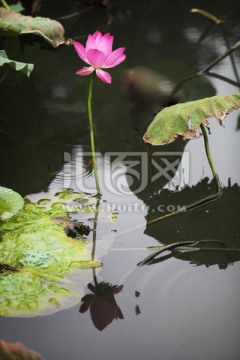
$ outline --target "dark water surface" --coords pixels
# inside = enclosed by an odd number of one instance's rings
[[[231,46],[240,39],[240,9],[238,1],[219,2],[211,1],[144,1],[109,0],[109,9],[95,8],[78,17],[63,21],[67,36],[85,42],[87,35],[98,29],[103,32],[111,32],[115,37],[114,48],[126,46],[127,60],[116,68],[110,70],[114,82],[109,86],[96,79],[94,86],[93,108],[99,172],[103,199],[118,212],[117,221],[110,222],[106,211],[101,208],[97,230],[97,256],[104,264],[97,274],[98,287],[101,295],[93,294],[86,284],[79,294],[79,302],[73,307],[48,316],[28,318],[0,318],[0,337],[10,342],[19,341],[41,353],[45,360],[145,359],[180,360],[238,360],[240,353],[240,312],[239,253],[207,252],[169,252],[155,260],[154,264],[140,267],[136,265],[150,253],[144,247],[188,240],[218,240],[230,247],[240,248],[240,180],[239,157],[240,149],[239,112],[235,111],[225,120],[225,128],[219,126],[215,120],[211,120],[210,148],[224,189],[221,198],[209,205],[146,228],[146,221],[186,203],[190,203],[214,192],[214,186],[204,150],[203,139],[186,142],[179,140],[167,146],[151,149],[142,142],[141,138],[154,115],[164,105],[159,90],[155,85],[160,73],[174,83],[201,69],[227,49],[221,26],[214,26],[199,45],[198,40],[209,26],[207,19],[189,12],[192,7],[199,7],[212,13],[224,20],[224,30]],[[82,175],[83,166],[88,163],[90,150],[86,101],[90,78],[75,77],[75,72],[83,65],[72,48],[67,46],[54,50],[37,43],[19,42],[15,37],[2,40],[9,57],[36,64],[30,79],[10,71],[8,76],[11,81],[2,83],[1,108],[1,126],[10,136],[1,138],[0,172],[1,184],[33,199],[46,197],[45,191],[55,192],[63,187],[71,187],[77,190],[94,189],[94,180],[91,167]],[[194,100],[209,96],[235,93],[240,90],[234,85],[208,76],[189,81],[178,96],[183,101]],[[128,167],[128,176],[121,175],[117,180],[122,194],[114,192],[115,187],[109,188],[112,180],[110,166],[120,153],[123,158],[117,160],[126,168],[129,160],[139,162],[138,172],[146,183],[139,191],[140,184],[136,175]],[[178,171],[164,173],[149,185],[148,152],[152,152],[155,160],[160,158],[179,161]],[[77,11],[84,6],[79,1],[46,2],[42,5],[41,16],[58,17]],[[143,71],[140,66],[154,72],[151,96],[136,84]],[[229,56],[213,68],[214,72],[236,80],[231,61]],[[87,298],[91,302],[92,316],[84,307]],[[239,69],[240,53],[238,49],[233,55]],[[133,67],[137,75],[135,79],[130,78],[129,71]],[[165,170],[166,161],[158,164]],[[80,301],[86,293],[91,295]],[[119,286],[111,289],[109,284]]]

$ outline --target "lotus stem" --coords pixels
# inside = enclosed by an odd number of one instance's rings
[[[94,261],[95,261],[96,244],[97,240],[97,227],[99,212],[100,200],[99,196],[97,199],[95,216],[94,219],[93,234],[92,245],[91,260]],[[96,272],[96,268],[94,267],[92,267],[92,271],[93,279],[95,286],[98,287],[97,276]]]
[[[94,135],[93,126],[92,107],[92,98],[93,88],[93,84],[95,73],[96,72],[94,72],[91,77],[89,89],[88,100],[88,113],[90,129],[90,134],[91,148],[93,163],[94,173],[96,185],[97,193],[97,195],[100,195],[100,189],[98,175],[97,165],[95,148]]]
[[[215,180],[217,192],[217,194],[215,195],[220,196],[222,193],[222,189],[218,174],[217,173],[213,160],[211,154],[209,145],[208,136],[205,128],[203,124],[201,124],[200,127],[202,131],[203,134],[205,147],[206,153],[208,160],[210,166]]]
[[[97,198],[96,209],[94,220],[93,233],[93,243],[91,256],[91,260],[94,261],[96,246],[96,238],[97,224],[99,212],[100,200],[101,199]]]
[[[1,0],[1,2],[5,9],[10,10],[10,8],[6,1],[5,0]]]
[[[216,186],[216,193],[212,195],[206,197],[198,201],[181,208],[177,210],[151,220],[147,222],[147,226],[162,220],[190,210],[206,204],[217,199],[221,196],[222,192],[222,189],[218,174],[217,173],[211,154],[209,145],[208,136],[205,128],[203,124],[201,124],[200,127],[202,131],[204,139],[206,153],[208,160],[210,166],[212,171]]]

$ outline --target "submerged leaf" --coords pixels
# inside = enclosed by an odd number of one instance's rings
[[[32,71],[33,71],[34,65],[32,64],[20,62],[13,60],[8,59],[6,52],[4,50],[0,50],[0,66],[7,64],[13,68],[17,71],[20,71],[25,75],[29,77]]]
[[[0,339],[0,359],[5,360],[18,360],[16,359],[23,360],[41,360],[42,358],[40,354],[27,348],[23,344],[19,342],[15,343],[10,343]]]
[[[23,208],[24,202],[21,196],[17,193],[10,189],[4,187],[0,187],[0,219],[7,219],[11,217],[16,214]]]
[[[64,37],[64,29],[62,25],[58,21],[49,19],[49,18],[25,16],[10,10],[7,10],[1,7],[0,10],[0,31],[10,31],[17,34],[34,34],[43,37],[47,41],[54,47],[57,47],[62,44],[68,44],[68,41]]]
[[[197,138],[200,125],[202,124],[209,128],[209,124],[208,120],[211,118],[216,118],[221,126],[224,118],[232,111],[240,108],[240,93],[223,96],[215,96],[195,101],[192,101],[175,105],[170,107],[167,107],[157,114],[153,121],[148,128],[144,136],[144,141],[153,145],[164,145],[173,142],[178,136],[182,136],[185,139],[192,139]]]

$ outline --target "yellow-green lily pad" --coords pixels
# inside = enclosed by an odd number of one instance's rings
[[[92,259],[90,245],[87,239],[83,237],[77,240],[67,235],[65,231],[66,222],[74,221],[69,218],[66,208],[61,206],[52,206],[34,203],[28,203],[13,217],[0,222],[0,310],[0,316],[32,316],[49,314],[72,306],[80,301],[85,287],[92,277],[92,268],[101,266],[100,262]],[[13,192],[14,198],[17,194]]]
[[[23,208],[24,202],[21,196],[13,190],[3,187],[0,186],[0,219],[7,219],[11,217],[17,213]]]

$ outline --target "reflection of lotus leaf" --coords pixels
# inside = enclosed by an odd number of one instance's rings
[[[217,265],[221,268],[226,268],[228,265],[240,260],[240,256],[238,251],[231,251],[231,249],[240,249],[239,236],[239,219],[240,203],[239,199],[240,193],[240,189],[238,185],[230,185],[224,188],[222,196],[217,200],[203,206],[155,223],[147,227],[146,233],[165,245],[177,242],[188,241],[204,241],[203,243],[195,246],[202,248],[228,248],[228,251],[199,251],[181,252],[173,251],[171,255],[183,260],[187,260],[193,264],[206,266]],[[172,192],[166,189],[152,196],[146,203],[150,210],[147,219],[152,219],[156,216],[159,206],[166,210],[169,204],[173,207],[182,206],[192,203],[214,192],[214,182],[209,183],[209,179],[205,178],[195,186],[191,187],[187,187],[183,190],[178,192]],[[155,262],[162,261],[164,256],[155,260]]]
[[[71,221],[68,217],[67,213],[63,206],[54,206],[49,209],[35,204],[26,204],[21,212],[0,224],[0,232],[1,236],[0,249],[0,261],[2,272],[0,275],[0,314],[10,316],[19,316],[26,315],[30,316],[37,312],[38,315],[57,311],[65,307],[73,306],[73,301],[80,300],[81,294],[74,292],[74,288],[80,289],[79,281],[84,280],[84,284],[89,281],[89,271],[81,268],[97,267],[101,263],[90,260],[90,251],[87,245],[87,240],[83,238],[79,240],[75,240],[67,236],[64,231],[65,222],[63,220]],[[71,275],[75,277],[74,282],[71,278]]]

